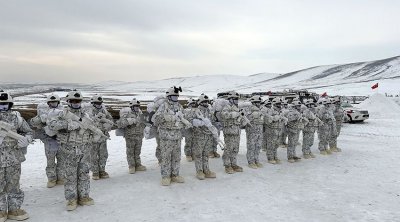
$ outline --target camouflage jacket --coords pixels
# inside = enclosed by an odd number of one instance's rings
[[[142,111],[136,112],[132,111],[132,109],[128,107],[129,108],[124,108],[120,110],[120,118],[117,122],[118,129],[119,128],[123,128],[124,130],[124,136],[125,138],[134,137],[139,137],[143,138],[145,125],[144,123],[144,119]],[[129,118],[133,119],[134,124],[130,124],[128,120]]]

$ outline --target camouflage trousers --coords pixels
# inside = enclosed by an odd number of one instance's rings
[[[43,140],[45,151],[45,155],[47,160],[46,173],[48,180],[63,180],[63,174],[64,174],[63,170],[64,166],[63,162],[64,156],[63,158],[62,152],[60,148],[59,142],[55,139],[49,137]]]
[[[66,200],[72,200],[84,198],[89,196],[90,188],[89,168],[90,160],[90,144],[80,145],[76,147],[68,144],[64,144],[60,147],[63,149],[63,153],[65,153],[65,177],[66,181],[64,185],[64,190]]]
[[[196,172],[202,171],[203,172],[209,171],[209,160],[208,155],[210,151],[210,148],[214,142],[214,137],[210,134],[195,134],[193,138],[193,151],[195,164]]]
[[[222,157],[224,166],[236,166],[237,164],[237,156],[239,151],[240,141],[240,135],[234,135],[228,134],[230,135],[224,135],[224,139],[225,147]]]
[[[161,156],[161,175],[163,178],[167,177],[178,176],[179,174],[181,155],[181,140],[172,140],[160,139],[159,148],[160,146]]]
[[[331,135],[330,135],[328,143],[329,143],[329,147],[332,148],[337,148],[337,139],[339,136],[341,129],[341,123],[336,122],[336,132],[338,133],[334,134],[331,132]],[[330,130],[332,131],[334,130]]]
[[[127,160],[129,168],[134,168],[141,165],[141,161],[140,157],[142,145],[143,138],[140,134],[140,136],[134,136],[127,138],[125,138],[126,144],[126,150]]]
[[[162,161],[161,155],[160,144],[160,140],[158,136],[154,137],[156,138],[156,148],[155,155],[157,159],[159,164],[161,164],[161,159]]]
[[[269,160],[274,160],[278,159],[277,154],[277,150],[279,146],[279,141],[280,143],[279,137],[280,129],[272,128],[266,128],[267,138],[266,153],[268,161]]]
[[[104,172],[105,170],[106,163],[108,158],[107,141],[102,141],[104,142],[94,143],[92,144],[91,151],[91,155],[90,153],[91,159],[91,167],[90,167],[93,174],[99,174],[99,172]]]
[[[280,144],[278,145],[282,145],[287,144],[286,141],[286,140],[288,137],[288,130],[286,126],[285,126],[281,129],[279,137],[279,142]]]
[[[303,138],[302,149],[303,155],[310,154],[311,152],[311,147],[314,143],[314,139],[315,129],[314,127],[308,127],[303,130]]]
[[[210,148],[209,147],[209,152],[217,152],[218,148],[218,143],[217,138],[216,140],[214,137],[213,142]],[[218,128],[218,138],[220,135],[220,131]]]
[[[246,130],[247,146],[247,152],[246,154],[247,160],[249,164],[254,163],[259,163],[259,157],[260,151],[263,145],[263,125],[253,125],[250,130]]]
[[[328,139],[330,131],[328,123],[324,123],[323,125],[318,127],[318,137],[319,141],[318,148],[320,151],[325,151],[327,149],[328,143]]]
[[[189,131],[185,137],[185,141],[184,152],[186,156],[192,156],[193,154],[193,132],[191,131]]]
[[[262,150],[265,151],[267,150],[267,136],[268,138],[267,133],[268,128],[265,126],[263,126],[264,130],[263,128],[263,139],[262,146]]]
[[[4,167],[0,167],[0,210],[5,212],[10,211],[14,211],[20,208],[23,202],[24,198],[24,192],[20,188],[21,163],[13,166]]]
[[[297,129],[288,128],[287,132],[288,134],[288,141],[287,154],[287,158],[289,159],[293,159],[296,155],[296,147],[299,140],[300,131],[301,130]]]

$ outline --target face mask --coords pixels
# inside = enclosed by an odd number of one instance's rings
[[[199,104],[202,104],[200,105],[206,108],[210,105],[204,102],[203,102]]]
[[[58,106],[58,102],[49,102],[48,104],[50,108],[56,108]]]
[[[170,101],[174,102],[178,102],[178,96],[169,96]]]
[[[102,108],[102,104],[93,104],[94,107],[98,109]]]
[[[70,104],[71,108],[76,109],[80,109],[81,107],[81,103],[72,103]]]
[[[5,105],[0,105],[0,112],[8,111],[9,107],[9,104],[3,104]]]
[[[131,107],[132,111],[137,112],[139,112],[139,107],[137,106],[133,106]]]

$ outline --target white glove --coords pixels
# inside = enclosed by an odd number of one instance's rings
[[[68,124],[68,130],[72,131],[77,130],[80,128],[79,122],[78,124],[76,121],[69,121]]]
[[[134,118],[127,118],[127,121],[129,125],[136,124],[137,122],[138,121]]]
[[[240,113],[238,112],[232,112],[231,114],[231,118],[236,118],[240,116]]]
[[[40,118],[42,123],[46,123],[47,119],[47,114],[42,114],[41,116],[40,114]]]
[[[29,139],[26,137],[24,137],[18,140],[18,147],[20,148],[27,147],[29,144]]]

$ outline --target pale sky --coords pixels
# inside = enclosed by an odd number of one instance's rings
[[[56,82],[98,82],[110,80],[132,81],[162,79],[171,77],[222,74],[248,75],[262,72],[283,73],[313,66],[375,60],[400,55],[400,1],[396,0],[275,0],[145,0],[25,0],[0,0],[0,81],[13,82],[43,81]]]

